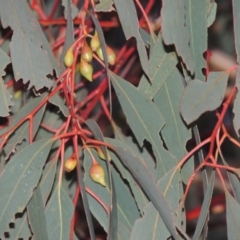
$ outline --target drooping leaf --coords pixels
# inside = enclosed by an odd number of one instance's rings
[[[87,151],[84,151],[84,161],[83,166],[85,174],[84,175],[84,181],[86,188],[90,189],[105,205],[107,208],[110,204],[110,193],[107,188],[102,186],[102,185],[96,183],[90,178],[89,174],[89,170],[92,162],[91,157]],[[105,231],[107,232],[108,228],[108,215],[102,206],[94,197],[89,194],[88,195],[88,200],[90,209],[95,218],[96,218]],[[107,172],[106,165],[107,164],[100,163],[100,160],[99,163],[104,169],[105,173]],[[107,177],[105,178],[107,186],[109,185],[108,179]],[[96,161],[98,156],[93,153],[94,157],[96,157]]]
[[[74,1],[70,0],[62,0],[62,5],[64,8],[64,15],[66,20],[68,17],[68,12],[67,7],[68,9],[68,3],[70,3],[71,9],[70,8],[71,18],[73,19],[77,16],[78,12],[78,8],[72,3]]]
[[[108,240],[116,238],[118,230],[117,227],[117,219],[116,200],[116,195],[114,185],[112,178],[111,167],[109,161],[106,161],[107,164],[106,164],[109,182],[110,194],[110,210],[109,214],[108,231]],[[89,119],[85,122],[89,128],[92,132],[95,138],[98,140],[103,142],[104,140],[101,130],[97,124],[93,119]],[[101,147],[101,148],[106,159],[108,158],[107,150],[106,147],[102,146]]]
[[[0,13],[2,25],[5,28],[10,26],[13,32],[12,40],[10,44],[11,58],[14,72],[15,80],[23,79],[23,82],[26,83],[30,80],[29,88],[33,86],[38,90],[44,87],[50,88],[52,86],[52,82],[50,80],[46,75],[53,74],[53,69],[50,62],[46,52],[42,48],[43,44],[36,27],[38,24],[33,13],[25,0],[13,1],[14,0],[7,1],[1,0],[0,3],[1,4]],[[10,17],[10,13],[14,13]]]
[[[111,0],[100,0],[100,1],[95,7],[95,11],[98,12],[102,11],[105,12],[112,11],[115,9],[112,7],[113,1]]]
[[[240,24],[240,17],[239,13],[240,9],[240,2],[237,0],[232,0],[233,7],[232,5],[233,13],[233,19],[234,33],[235,43],[235,47],[237,55],[237,61],[239,65],[240,63],[240,30],[239,32]]]
[[[41,191],[39,186],[34,190],[33,195],[27,206],[27,208],[29,223],[35,239],[40,240],[48,240],[47,228],[46,224],[46,220],[44,210],[44,206]]]
[[[0,76],[1,76],[5,75],[5,71],[4,70],[9,63],[11,62],[9,57],[1,48],[0,50]]]
[[[64,59],[67,52],[70,48],[74,42],[74,37],[73,20],[73,13],[72,11],[74,6],[70,1],[72,0],[62,0],[62,4],[64,5],[65,9],[65,17],[67,20],[66,36],[66,40],[65,40],[62,53],[60,63],[61,61],[62,70],[65,69]]]
[[[197,223],[194,234],[192,238],[193,240],[197,240],[199,239],[204,225],[206,220],[206,218],[209,212],[209,208],[212,198],[213,189],[215,180],[215,171],[213,171],[211,175],[211,177],[209,181],[207,189],[205,193],[204,200],[201,209],[200,215],[199,215]]]
[[[3,79],[0,76],[0,95],[2,100],[0,106],[0,115],[1,117],[5,117],[9,115],[10,110],[9,106],[12,106],[13,104],[13,102],[11,100],[12,97],[7,89],[5,84],[4,83]]]
[[[156,158],[157,170],[156,174],[158,179],[165,173],[173,167],[176,163],[176,159],[165,150],[162,143],[160,139],[159,133],[164,124],[163,119],[159,111],[154,103],[142,93],[138,91],[136,87],[121,78],[113,73],[110,74],[112,81],[113,85],[119,100],[122,108],[126,116],[127,121],[135,136],[140,146],[142,146],[145,139],[149,141],[152,146],[153,152]]]
[[[219,107],[223,101],[228,79],[228,72],[211,72],[208,77],[207,82],[203,82],[196,79],[190,82],[189,83],[186,88],[181,100],[181,113],[183,118],[188,125],[200,117],[204,112],[208,111],[212,111]]]
[[[162,130],[161,129],[161,134],[166,145],[171,154],[175,156],[178,161],[187,154],[186,148],[186,144],[189,139],[191,139],[191,130],[187,128],[181,117],[179,110],[180,104],[179,104],[184,88],[180,74],[176,67],[172,71],[168,76],[162,87],[159,91],[154,98],[154,102],[158,108],[160,112],[164,113],[164,118],[165,124]],[[194,167],[194,163],[193,159],[189,159],[187,163],[184,165],[181,173],[183,182],[187,183],[188,180],[193,171]]]
[[[176,231],[175,225],[175,221],[173,218],[173,212],[171,208],[171,207],[163,194],[158,188],[154,178],[148,170],[144,163],[142,163],[140,159],[133,155],[127,150],[122,148],[116,147],[114,149],[117,154],[123,163],[129,170],[137,181],[153,204],[154,206],[160,214],[162,218],[164,223],[168,229],[168,230],[175,239],[178,239],[178,235]]]
[[[207,49],[207,24],[208,26],[207,17],[207,2],[206,0],[202,1],[194,0],[185,0],[186,16],[186,27],[190,37],[190,46],[191,54],[193,58],[195,73],[194,77],[197,79],[204,81],[205,77],[202,71],[203,68],[206,68],[206,62],[203,56],[204,53]]]
[[[12,97],[7,89],[1,76],[5,75],[5,71],[4,70],[9,62],[10,64],[10,59],[8,55],[2,50],[0,48],[0,95],[2,98],[2,100],[0,106],[0,116],[3,117],[8,116],[10,111],[9,106],[12,106],[13,104],[12,100],[11,102],[11,97]]]
[[[42,170],[52,145],[53,141],[48,139],[40,140],[29,145],[12,157],[1,174],[0,179],[0,192],[5,194],[0,196],[0,206],[1,210],[0,215],[0,236],[2,236],[4,231],[8,230],[8,224],[13,221],[15,214],[23,211],[31,197],[34,189],[38,183],[39,180],[42,173]]]
[[[208,18],[208,25],[206,26],[210,27],[213,23],[215,21],[217,10],[217,5],[216,3],[209,0],[207,2],[207,6],[208,12],[207,10]]]
[[[58,107],[59,109],[65,117],[68,117],[69,113],[69,109],[67,107],[64,103],[63,99],[57,94],[56,94],[51,98],[50,97],[49,102]]]
[[[177,61],[176,54],[172,52],[173,53],[168,53],[164,47],[164,45],[162,41],[161,35],[159,35],[155,43],[151,45],[150,52],[150,67],[151,85],[144,74],[141,79],[139,84],[138,89],[151,99],[152,99],[161,88],[164,83],[168,77],[175,68]]]
[[[133,177],[129,170],[123,165],[121,161],[118,157],[114,152],[110,152],[111,158],[113,162],[116,166],[118,170],[121,174],[122,178],[127,180],[130,186],[136,202],[140,211],[141,212],[142,212],[145,205],[149,202],[146,196],[139,185]],[[125,142],[127,143],[122,142],[112,139],[105,139],[109,144],[115,147],[121,147],[127,149],[140,158],[140,155],[135,151],[133,149],[129,143],[130,141]],[[147,163],[148,163],[148,158],[144,157],[142,160],[147,166],[149,170],[152,174],[154,176],[155,174],[154,170],[155,172],[154,165],[151,169]]]
[[[49,239],[54,240],[64,240],[69,239],[70,233],[71,222],[74,210],[73,202],[72,201],[61,185],[58,183],[49,201],[45,210],[45,213],[47,225],[47,230]]]
[[[114,184],[116,192],[117,206],[117,229],[118,229],[117,233],[118,239],[126,239],[122,238],[127,235],[127,239],[129,239],[131,229],[136,219],[140,216],[135,202],[128,188],[115,170],[112,169],[113,179]],[[84,180],[87,187],[104,203],[106,207],[110,207],[110,200],[111,196],[110,195],[109,182],[107,178],[106,179],[107,187],[100,186],[102,185],[96,183],[90,178],[89,174],[89,170],[91,166],[92,162],[91,157],[87,151],[85,151],[84,163],[84,167],[85,173]],[[95,199],[89,195],[88,197],[90,206],[92,213],[103,227],[108,232],[108,223],[107,214],[99,202]],[[107,171],[106,162],[101,161],[96,153],[97,152],[92,152],[93,156],[104,169],[106,174]],[[123,227],[126,232],[120,232]]]
[[[10,237],[5,239],[9,240],[17,240],[22,238],[23,239],[29,239],[32,235],[31,230],[30,232],[27,216],[27,214],[25,210],[23,214],[21,217],[16,219],[14,223],[14,228],[11,228],[9,232],[8,231],[9,236]]]
[[[24,139],[26,140],[26,144],[29,144],[29,121],[25,121],[20,127],[15,130],[13,134],[9,137],[9,139],[7,143],[4,147],[4,151],[6,155],[6,158],[9,158],[10,154],[16,150],[18,144],[21,144]],[[14,115],[13,116],[13,120],[7,128],[3,129],[6,133],[6,129],[10,129],[25,115],[26,117],[28,112],[29,114],[46,96],[44,93],[42,96],[38,98],[30,99],[26,105],[19,112]],[[33,138],[34,138],[39,128],[43,115],[45,111],[46,104],[44,104],[42,108],[34,115],[33,120],[33,125],[32,134]]]
[[[186,12],[185,8],[184,1],[172,0],[163,0],[162,3],[161,16],[162,20],[161,25],[163,39],[166,45],[174,44],[176,48],[178,55],[182,58],[186,65],[188,70],[193,74],[194,72],[194,63],[192,54],[189,45],[190,41],[190,37],[188,31],[186,27],[185,18]]]
[[[240,206],[238,202],[232,197],[230,193],[226,191],[225,193],[226,197],[226,205],[227,229],[228,239],[231,240],[240,239],[240,216],[239,214],[240,210]]]
[[[143,217],[139,219],[135,222],[133,230],[131,234],[131,240],[143,240],[147,239],[151,240],[160,239],[168,239],[171,235],[165,225],[159,213],[152,203],[149,203],[143,210],[144,212]],[[170,171],[158,181],[157,185],[165,194],[166,197],[169,201],[173,210],[177,209],[179,202],[181,198],[181,193],[179,192],[179,188],[181,184],[180,176],[179,172],[175,174],[171,182],[171,188],[168,187],[168,183],[171,178],[172,171]]]
[[[42,199],[45,206],[46,203],[52,188],[56,173],[57,161],[54,159],[53,159],[45,165],[45,167],[43,171],[42,177],[40,181],[39,185],[41,189]]]
[[[114,0],[115,5],[124,33],[127,40],[132,37],[135,37],[137,42],[137,47],[141,64],[143,69],[147,76],[149,76],[149,66],[147,54],[143,40],[141,38],[139,31],[139,27],[137,15],[133,0]]]

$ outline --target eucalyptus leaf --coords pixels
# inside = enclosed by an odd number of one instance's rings
[[[69,239],[70,234],[71,222],[74,211],[74,208],[72,200],[70,199],[68,195],[60,184],[61,183],[58,183],[49,201],[45,210],[46,221],[47,225],[47,231],[49,239],[54,240],[64,240]]]
[[[33,190],[37,185],[41,176],[44,165],[52,145],[53,140],[46,139],[30,144],[15,155],[11,159],[5,167],[0,177],[0,192],[5,193],[0,198],[0,206],[1,210],[0,217],[0,236],[3,236],[3,232],[8,230],[8,224],[13,221],[15,213],[21,213],[25,208],[33,193]]]
[[[189,46],[190,40],[190,36],[186,26],[185,18],[186,12],[186,7],[184,1],[172,0],[164,0],[162,4],[161,15],[162,19],[161,26],[163,39],[166,45],[174,44],[176,48],[178,54],[183,60],[186,65],[188,70],[193,74],[194,72],[194,63],[192,54],[191,50]]]
[[[25,0],[13,1],[7,1],[1,0],[0,3],[1,6],[0,11],[2,26],[6,29],[9,25],[13,31],[12,40],[10,44],[11,58],[14,72],[15,80],[23,79],[23,82],[26,83],[30,80],[29,88],[33,86],[38,90],[44,87],[50,88],[52,85],[52,81],[46,76],[53,74],[53,68],[51,63],[48,57],[46,52],[42,48],[43,43],[41,39],[35,26],[39,24],[38,23],[29,6]],[[10,17],[9,13],[15,13]],[[24,61],[24,64],[21,63]]]
[[[211,72],[208,77],[207,82],[203,82],[196,79],[190,82],[189,83],[186,88],[181,100],[181,113],[183,118],[187,124],[191,123],[201,116],[204,112],[208,111],[212,111],[219,107],[224,99],[224,95],[226,90],[229,73],[225,72]]]

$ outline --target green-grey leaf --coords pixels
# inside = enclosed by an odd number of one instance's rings
[[[10,229],[9,233],[9,238],[5,238],[8,240],[17,240],[22,238],[23,239],[28,239],[30,238],[32,234],[29,228],[28,219],[27,220],[27,215],[26,210],[21,217],[22,218],[17,218],[17,219],[14,223],[14,228]]]
[[[7,89],[5,84],[4,83],[3,79],[0,76],[0,94],[2,101],[1,99],[0,110],[0,115],[1,117],[5,117],[9,115],[10,110],[9,106],[12,106],[14,104],[11,100],[12,97]]]
[[[62,112],[65,117],[68,117],[69,113],[69,111],[67,107],[64,103],[63,99],[57,94],[55,94],[51,99],[50,97],[49,102],[58,107],[61,112]]]
[[[69,239],[70,234],[71,222],[74,210],[73,202],[72,201],[61,185],[58,183],[49,201],[45,210],[45,213],[47,225],[47,230],[49,239],[54,240],[64,240]]]
[[[65,69],[64,58],[67,52],[74,42],[74,37],[73,20],[73,15],[71,6],[72,6],[71,2],[70,1],[72,0],[62,0],[62,4],[64,5],[65,9],[65,16],[67,20],[66,37],[64,44],[63,49],[60,60],[62,69],[63,70]]]
[[[228,72],[211,72],[208,77],[207,82],[203,82],[196,79],[192,81],[188,84],[182,97],[181,104],[181,113],[183,118],[188,125],[200,117],[204,112],[208,111],[212,111],[219,107],[223,101],[228,79]]]
[[[231,240],[240,239],[240,216],[239,214],[240,210],[240,206],[238,202],[232,197],[230,193],[226,191],[225,193],[226,197],[226,208],[227,226],[228,240]]]
[[[208,14],[208,20],[207,18],[208,23],[207,26],[210,27],[213,23],[215,21],[217,10],[217,4],[215,2],[209,1],[208,1],[210,5],[210,10]]]
[[[7,143],[4,148],[5,154],[8,159],[11,153],[12,152],[16,150],[17,144],[20,144],[25,138],[27,145],[29,142],[29,121],[26,121],[14,131],[12,135],[11,134]],[[9,126],[0,131],[0,134],[4,134],[15,126],[16,126],[18,122],[22,120],[25,116],[29,115],[36,107],[46,96],[46,94],[42,94],[41,96],[33,99],[29,99],[28,103],[24,105],[22,109],[17,113],[14,115],[12,120]],[[39,128],[43,115],[45,111],[46,104],[44,104],[42,108],[35,114],[32,120],[33,120],[33,125],[32,134],[33,138],[34,138]]]
[[[11,62],[9,57],[0,47],[0,76],[1,76],[5,75],[5,71],[4,70],[9,63]]]
[[[23,212],[23,211],[31,197],[34,189],[38,183],[42,173],[42,170],[52,145],[53,140],[45,139],[40,141],[35,142],[29,145],[13,156],[6,166],[1,175],[0,180],[0,192],[3,193],[0,198],[0,206],[1,210],[0,217],[0,236],[2,236],[4,231],[8,230],[8,224],[14,219],[14,215],[19,212]]]
[[[95,11],[98,12],[102,11],[103,12],[113,11],[115,9],[112,7],[113,1],[111,0],[100,0],[100,1],[95,7]]]
[[[188,31],[190,38],[190,44],[191,54],[193,58],[195,73],[194,77],[197,79],[204,81],[205,77],[202,71],[203,68],[206,68],[206,62],[203,56],[204,53],[207,49],[207,4],[206,0],[202,1],[196,0],[184,0],[185,4],[186,12],[186,27]]]
[[[236,95],[236,97],[234,101],[233,111],[234,115],[233,122],[234,128],[239,138],[240,121],[240,92],[239,94],[240,86],[240,68],[238,67],[236,79],[236,85],[238,89],[238,91]]]
[[[62,5],[64,8],[64,16],[66,20],[68,16],[67,6],[69,1],[71,3],[70,5],[71,7],[71,11],[70,9],[72,19],[73,19],[77,16],[78,12],[78,8],[72,3],[72,0],[62,0]]]
[[[181,117],[179,110],[180,104],[179,104],[184,88],[180,73],[175,66],[160,90],[154,98],[154,102],[158,108],[160,112],[164,113],[165,124],[161,132],[164,141],[170,153],[174,155],[178,161],[187,154],[186,147],[186,143],[191,137],[191,130],[187,128]],[[183,166],[182,173],[182,179],[186,184],[193,171],[194,167],[194,163],[193,159],[189,159],[187,163]]]
[[[138,87],[141,92],[142,92],[151,99],[153,98],[160,89],[171,73],[175,68],[177,61],[176,54],[172,52],[173,53],[168,53],[166,50],[162,41],[161,35],[159,35],[155,43],[151,45],[150,52],[150,67],[151,85],[150,85],[148,80],[147,80],[146,76],[143,75],[141,79]]]
[[[34,190],[33,195],[27,206],[27,208],[29,223],[35,239],[38,240],[48,240],[47,229],[46,220],[45,216],[44,209],[43,201],[41,191],[39,186]]]
[[[33,13],[25,0],[13,1],[14,0],[7,1],[1,0],[0,2],[1,6],[0,11],[1,21],[4,28],[10,26],[13,32],[12,40],[10,44],[11,58],[14,72],[15,80],[23,79],[23,82],[26,83],[30,80],[29,88],[33,86],[38,90],[44,87],[50,88],[52,85],[52,81],[46,76],[53,73],[53,69],[50,62],[46,52],[42,48],[43,43],[38,33],[36,26],[37,22]],[[11,18],[9,14],[9,13],[12,13]]]
[[[173,217],[174,216],[171,207],[161,191],[158,188],[154,178],[147,168],[143,162],[142,164],[141,159],[140,159],[133,155],[127,150],[122,148],[116,147],[114,149],[117,154],[126,167],[127,167],[144,191],[153,204],[160,214],[162,218],[164,223],[173,237],[178,240],[178,235],[176,231],[175,224]]]
[[[147,97],[142,93],[138,91],[136,87],[121,78],[113,73],[110,73],[113,85],[123,110],[126,116],[128,123],[134,134],[140,146],[142,146],[145,138],[150,142],[152,146],[153,152],[157,160],[157,179],[173,167],[176,163],[176,159],[165,150],[162,143],[160,139],[159,133],[164,124],[162,116],[154,103]]]
[[[46,203],[52,188],[56,173],[57,161],[56,159],[52,159],[51,161],[46,164],[44,169],[43,172],[42,177],[40,181],[39,185],[41,189],[41,192],[44,205]]]
[[[123,165],[121,161],[118,157],[114,152],[110,152],[111,158],[114,163],[114,165],[116,165],[118,170],[121,174],[122,178],[126,179],[128,182],[130,186],[136,202],[141,213],[142,213],[144,206],[149,202],[146,196],[143,192],[141,188],[131,174],[127,168]],[[115,147],[121,147],[127,149],[140,158],[140,156],[131,146],[128,142],[124,143],[113,139],[105,139],[109,144]],[[154,170],[155,172],[154,168],[150,168],[150,170],[148,166],[148,168],[153,175],[155,175]],[[144,157],[144,160],[141,161],[147,164],[148,160],[149,159]]]
[[[240,63],[240,30],[239,32],[240,26],[240,13],[239,15],[240,9],[240,2],[238,0],[234,0],[232,1],[233,7],[232,5],[233,13],[233,21],[234,33],[235,45],[237,56],[237,61],[239,65]]]
[[[182,58],[186,65],[189,71],[193,74],[194,72],[194,63],[193,59],[189,45],[190,41],[190,37],[185,24],[186,7],[183,1],[173,0],[164,0],[162,3],[161,15],[162,19],[161,27],[162,25],[162,34],[164,41],[167,45],[174,44],[176,48],[178,55]]]
[[[9,110],[10,112],[9,106],[11,106],[14,104],[11,100],[11,96],[12,97],[7,89],[1,76],[5,75],[5,71],[4,70],[9,62],[10,64],[10,59],[8,55],[1,49],[0,50],[0,96],[2,97],[2,101],[0,105],[0,115],[1,117],[5,117],[9,115]]]
[[[143,40],[141,38],[139,31],[139,26],[138,19],[135,6],[133,0],[114,0],[115,5],[124,33],[127,40],[132,37],[135,37],[137,42],[137,47],[142,67],[147,76],[149,76],[149,64],[147,54]]]
[[[124,239],[122,234],[127,234],[119,230],[124,226],[124,229],[129,233],[127,239],[129,239],[131,229],[136,219],[140,216],[135,202],[129,190],[120,177],[116,171],[112,169],[113,180],[115,187],[117,203],[117,208],[118,230],[118,239]],[[90,178],[89,174],[89,170],[92,164],[91,157],[87,151],[85,151],[84,166],[85,174],[84,178],[85,184],[89,189],[96,194],[108,208],[110,204],[110,195],[109,182],[107,177],[105,178],[107,186],[106,187],[100,186],[102,185],[96,183]],[[106,232],[108,229],[108,218],[107,214],[98,201],[88,194],[89,203],[91,211],[96,218],[103,227]],[[92,152],[93,156],[104,169],[105,173],[107,172],[106,163],[100,160],[96,152]]]
[[[131,236],[131,240],[143,240],[147,239],[151,240],[160,239],[168,239],[171,235],[165,225],[159,213],[151,202],[143,209],[144,213],[142,218],[135,222],[133,230]],[[179,191],[181,183],[180,176],[179,172],[175,174],[171,182],[171,186],[168,188],[168,183],[171,177],[173,171],[170,171],[158,181],[158,188],[165,192],[166,198],[170,201],[171,207],[175,210],[177,209],[181,196]]]
[[[192,238],[194,240],[198,240],[202,231],[204,225],[206,221],[206,218],[209,212],[209,208],[212,198],[213,189],[215,180],[215,171],[213,171],[211,175],[211,177],[209,181],[207,189],[204,196],[204,199],[198,219],[194,234]]]

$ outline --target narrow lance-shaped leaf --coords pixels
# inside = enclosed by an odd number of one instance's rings
[[[143,217],[139,219],[135,222],[133,230],[131,234],[131,240],[142,240],[149,239],[147,240],[164,239],[168,239],[171,235],[168,230],[163,221],[159,213],[152,203],[150,203],[144,208],[144,212]],[[171,181],[171,187],[166,189],[166,188],[171,177],[173,171],[172,170],[169,172],[158,181],[157,185],[162,192],[164,192],[167,199],[171,204],[171,206],[175,211],[178,207],[179,201],[181,198],[180,191],[179,191],[181,183],[180,176],[179,172],[176,173]]]
[[[0,4],[1,6],[0,11],[1,21],[4,28],[10,26],[13,31],[12,42],[11,40],[10,46],[11,56],[15,79],[17,80],[22,79],[25,84],[30,80],[29,88],[33,86],[38,90],[44,87],[50,88],[52,86],[52,82],[50,80],[46,75],[53,74],[53,69],[50,62],[46,52],[42,48],[43,43],[38,33],[36,25],[39,25],[35,18],[26,1],[24,0],[15,1],[11,0],[10,1],[0,0]],[[10,18],[10,13],[13,13]]]
[[[139,185],[133,177],[131,173],[129,171],[124,165],[118,157],[116,153],[109,151],[111,156],[111,158],[115,166],[116,166],[122,177],[122,178],[127,180],[129,184],[140,212],[142,213],[144,207],[149,201]],[[137,156],[142,159],[142,163],[143,161],[147,166],[149,170],[152,174],[154,177],[155,173],[155,169],[154,167],[153,160],[149,159],[149,157],[146,153],[142,155],[138,154],[137,150],[133,149],[133,147],[134,143],[131,143],[132,139],[128,139],[126,138],[124,142],[121,142],[117,140],[108,138],[105,138],[106,142],[115,147],[121,147],[127,149],[132,152],[135,156]],[[150,161],[152,160],[152,164]]]
[[[238,136],[239,136],[240,122],[240,96],[239,92],[240,88],[240,67],[238,67],[236,79],[236,85],[238,89],[238,91],[236,97],[234,101],[233,112],[234,113],[233,124],[235,130]]]
[[[197,240],[199,239],[204,225],[206,221],[207,216],[209,212],[209,208],[212,198],[213,189],[215,180],[215,171],[213,171],[211,175],[207,189],[205,193],[204,200],[202,205],[201,210],[197,223],[194,234],[192,238],[193,240]]]
[[[205,77],[202,71],[203,68],[206,68],[206,62],[203,56],[204,53],[207,49],[207,27],[208,23],[207,18],[207,2],[206,0],[202,1],[196,0],[185,0],[186,16],[186,27],[188,31],[190,38],[190,46],[191,54],[193,58],[194,67],[195,71],[194,77],[197,79],[204,81]]]
[[[25,210],[21,217],[17,218],[14,223],[14,227],[10,229],[9,233],[8,231],[9,238],[6,239],[10,240],[25,239],[29,239],[32,235],[30,228],[29,230],[29,225],[27,217],[27,214]]]
[[[34,191],[31,199],[28,204],[27,208],[29,223],[31,227],[31,229],[36,240],[48,240],[47,230],[46,221],[42,196],[41,191],[39,185]]]
[[[142,93],[138,91],[136,87],[121,78],[113,73],[110,74],[112,81],[113,85],[119,100],[122,108],[126,116],[128,123],[134,134],[140,146],[142,146],[145,139],[149,141],[152,146],[153,152],[156,158],[157,170],[157,179],[159,179],[162,175],[174,167],[176,163],[176,159],[165,150],[162,143],[160,139],[159,133],[164,124],[163,119],[159,111],[154,103]]]
[[[74,42],[74,38],[73,21],[72,8],[72,4],[69,2],[72,0],[62,0],[62,2],[65,6],[65,17],[67,20],[66,37],[64,44],[62,53],[60,63],[61,61],[62,67],[62,69],[65,69],[64,59],[67,52],[70,48]]]
[[[0,196],[0,206],[1,210],[0,215],[0,236],[2,236],[4,231],[8,230],[8,224],[14,219],[14,215],[19,212],[23,211],[31,197],[34,189],[37,185],[41,176],[43,167],[52,145],[53,141],[48,139],[45,139],[29,145],[12,157],[1,174],[0,181],[0,192],[5,194]]]
[[[73,18],[74,20],[78,13],[78,10],[76,6],[72,3],[74,1],[70,0],[62,0],[62,5],[64,8],[64,16],[66,20],[68,17],[68,12],[67,7],[68,9],[68,3],[70,3],[71,10],[70,8],[70,11],[72,20]]]
[[[52,195],[45,210],[45,213],[47,225],[47,230],[49,239],[54,240],[64,240],[69,239],[70,233],[71,222],[74,210],[73,202],[60,184],[61,183],[58,183],[52,194]]]
[[[195,73],[194,72],[194,62],[192,56],[191,51],[189,47],[190,38],[189,34],[185,25],[185,14],[186,14],[185,10],[186,6],[184,6],[184,2],[183,1],[173,0],[163,0],[162,3],[161,15],[162,19],[161,27],[162,31],[162,34],[165,44],[169,45],[170,44],[174,44],[176,48],[178,55],[182,58],[191,74]]]
[[[144,191],[148,197],[160,214],[162,218],[164,223],[173,237],[173,238],[178,239],[178,235],[175,226],[175,221],[173,218],[173,212],[168,202],[161,191],[158,188],[153,177],[149,171],[148,170],[144,163],[141,162],[140,159],[133,155],[127,150],[122,148],[116,147],[114,149],[117,154],[126,167],[127,167]]]
[[[212,111],[219,107],[223,101],[228,79],[229,74],[226,72],[211,72],[208,77],[207,82],[203,82],[197,79],[190,82],[187,86],[181,100],[181,113],[183,118],[188,125],[200,117],[204,112],[208,111]]]
[[[164,113],[165,124],[162,130],[161,129],[161,134],[166,145],[171,154],[175,156],[178,161],[187,154],[186,145],[187,141],[191,138],[191,130],[187,128],[181,117],[179,110],[180,104],[179,104],[184,88],[180,74],[176,67],[174,68],[161,88],[154,98],[154,102],[158,108],[160,112]],[[193,171],[194,167],[194,163],[193,159],[189,159],[184,165],[181,172],[183,182],[187,183],[188,180]]]
[[[52,188],[56,173],[57,161],[56,159],[52,159],[51,161],[46,164],[44,169],[43,172],[42,177],[40,181],[39,185],[41,189],[42,199],[43,199],[43,203],[45,206],[45,202],[46,203],[50,193],[52,189]]]
[[[95,10],[97,12],[103,11],[104,12],[112,11],[115,9],[112,7],[113,1],[111,0],[100,0],[100,1],[97,5],[96,3]]]
[[[10,156],[11,152],[15,151],[18,144],[23,143],[21,142],[25,139],[27,144],[28,142],[29,144],[29,121],[25,121],[24,123],[17,128],[9,138],[8,142],[7,143],[4,148],[5,153],[7,158]],[[29,99],[28,103],[23,106],[19,111],[18,113],[14,114],[11,122],[9,126],[5,128],[0,131],[0,135],[6,133],[19,123],[22,119],[30,114],[36,107],[46,96],[46,94],[43,94],[39,97],[37,97],[33,99]],[[42,107],[34,116],[33,121],[33,125],[32,134],[33,138],[34,138],[39,128],[43,115],[45,111],[46,104],[42,106]]]
[[[240,30],[239,32],[240,26],[240,14],[239,16],[240,8],[240,2],[237,0],[232,0],[233,7],[232,5],[233,13],[233,19],[234,33],[235,43],[235,47],[237,55],[237,61],[239,65],[240,63]]]
[[[232,197],[230,193],[226,191],[225,193],[226,197],[226,206],[227,224],[227,229],[228,239],[231,240],[240,239],[240,213],[239,215],[240,210],[240,206],[238,202]]]
[[[117,227],[117,234],[115,239],[129,239],[131,230],[133,225],[135,221],[140,215],[137,208],[135,201],[132,196],[128,188],[118,174],[113,168],[113,180],[115,188],[117,201],[115,206],[117,211],[116,217]],[[90,154],[85,150],[84,167],[85,173],[84,180],[87,188],[88,187],[101,201],[108,209],[111,203],[110,197],[109,181],[106,177],[106,187],[96,183],[90,178],[89,174],[89,170],[92,164],[92,160]],[[103,207],[97,200],[88,194],[89,203],[92,213],[103,227],[107,233],[108,231],[108,216]],[[105,173],[107,172],[107,167],[105,161],[100,160],[96,152],[92,152],[93,156],[104,169]],[[124,229],[124,231],[121,230]]]
[[[1,117],[5,117],[9,115],[9,110],[10,112],[9,106],[12,106],[13,104],[13,102],[11,100],[11,96],[5,85],[3,80],[1,77],[1,76],[5,75],[5,71],[4,70],[9,62],[10,64],[10,59],[8,55],[2,50],[0,49],[0,95],[2,98],[2,100],[0,106],[0,115]]]
[[[132,37],[135,37],[137,42],[137,47],[141,64],[143,69],[147,76],[149,76],[149,66],[147,54],[143,40],[141,38],[139,31],[139,25],[135,6],[133,0],[114,0],[115,5],[125,36],[127,40]]]
[[[162,38],[160,34],[159,35],[155,43],[152,43],[150,49],[150,67],[151,85],[144,74],[141,79],[139,84],[138,89],[151,99],[152,99],[161,88],[164,83],[175,68],[175,67],[177,63],[177,57],[175,53],[173,52],[168,53],[166,49],[164,46]]]

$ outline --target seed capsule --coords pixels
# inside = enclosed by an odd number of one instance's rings
[[[80,72],[87,80],[92,81],[93,69],[92,65],[88,63],[82,59],[81,58],[80,65]]]
[[[87,62],[90,63],[92,61],[93,55],[91,48],[89,47],[87,43],[85,43],[82,49],[81,54],[81,58]]]
[[[92,165],[89,172],[90,176],[94,182],[95,181],[97,183],[101,184],[102,186],[106,186],[105,175],[104,169],[103,168],[100,164],[96,163]]]
[[[64,64],[68,67],[72,66],[74,59],[73,51],[71,47],[67,52],[64,58]]]
[[[100,41],[96,30],[95,29],[95,33],[90,42],[90,46],[92,50],[92,51],[96,51],[100,46]]]
[[[75,168],[77,164],[77,159],[73,158],[70,158],[66,160],[65,165],[65,170],[66,172],[70,172],[75,169]]]

